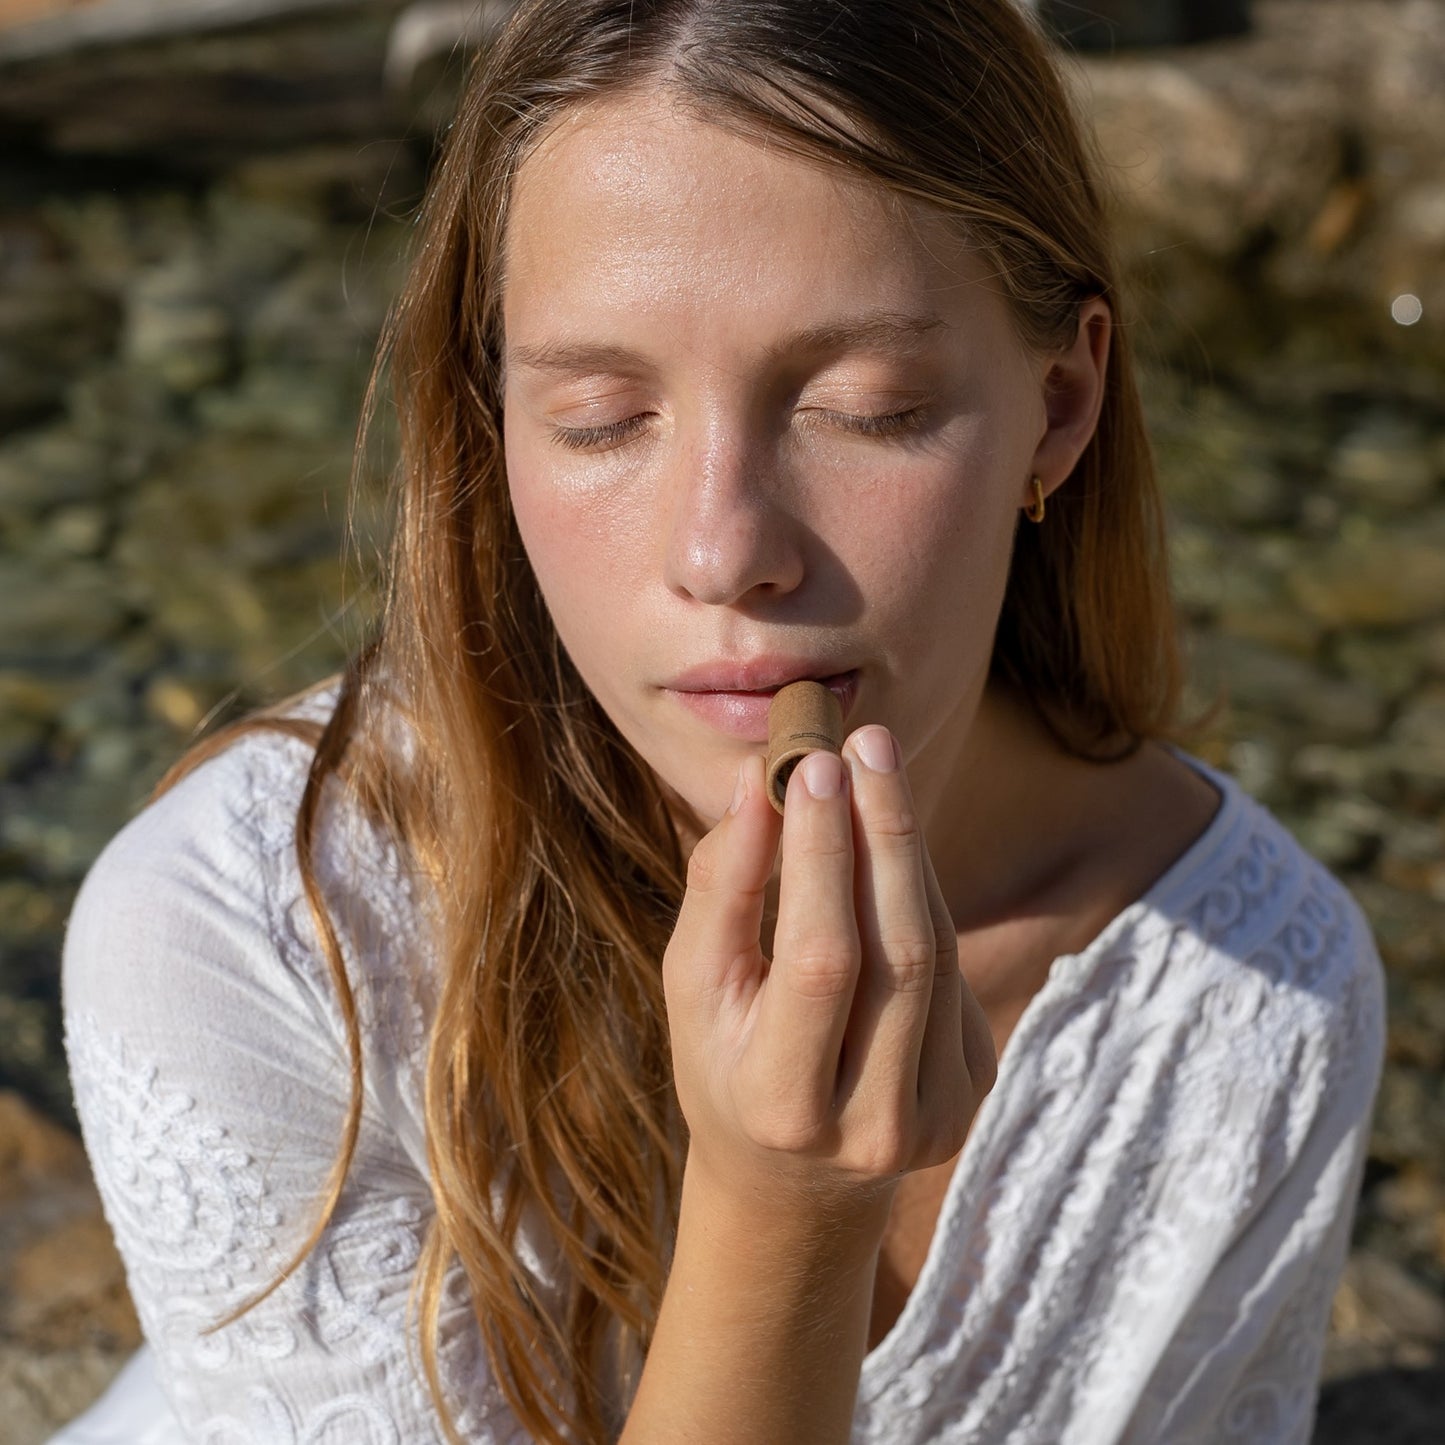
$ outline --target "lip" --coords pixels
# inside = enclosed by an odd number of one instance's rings
[[[833,663],[794,658],[762,657],[738,661],[701,664],[682,672],[663,685],[663,689],[688,711],[721,732],[755,743],[767,742],[767,721],[773,695],[783,686],[799,680],[816,680],[829,688],[839,702],[845,721],[858,697],[859,671],[855,668],[838,671]]]

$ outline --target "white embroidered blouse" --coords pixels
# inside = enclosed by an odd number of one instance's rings
[[[1233,781],[1181,753],[1222,791],[1221,808],[1197,843],[1081,953],[1060,957],[1015,1029],[952,1180],[921,1275],[895,1326],[862,1365],[853,1445],[1176,1445],[1308,1441],[1329,1307],[1345,1258],[1383,1053],[1383,974],[1364,918],[1345,890]],[[411,889],[390,842],[338,807],[327,810],[319,867],[328,896],[350,906],[342,940],[364,1025],[366,1094],[360,1141],[340,1208],[304,1267],[241,1320],[208,1336],[201,1330],[266,1285],[309,1230],[338,1146],[349,1081],[343,1025],[302,894],[292,831],[311,750],[295,739],[255,734],[201,767],[119,832],[87,875],[68,926],[63,969],[67,1045],[83,1134],[148,1344],[108,1395],[52,1445],[441,1445],[405,1306],[430,1207],[420,1096],[431,985]],[[524,1439],[493,1380],[458,1276],[444,1306],[443,1366],[464,1439],[483,1445]]]

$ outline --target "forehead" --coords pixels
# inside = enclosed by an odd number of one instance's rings
[[[957,225],[936,208],[905,198],[852,169],[798,156],[695,116],[676,95],[661,88],[576,107],[557,120],[518,169],[506,238],[503,299],[507,329],[567,300],[581,306],[614,305],[635,315],[718,305],[780,316],[816,295],[835,305],[840,290],[876,306],[901,309],[931,298],[944,307],[988,274]]]

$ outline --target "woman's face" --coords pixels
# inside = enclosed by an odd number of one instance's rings
[[[662,91],[570,112],[519,169],[509,224],[504,292],[506,468],[519,529],[559,635],[579,673],[639,755],[710,824],[728,807],[740,758],[765,745],[769,693],[795,678],[825,678],[844,703],[848,728],[881,721],[897,735],[915,779],[959,754],[981,698],[1017,520],[1047,427],[1044,362],[1020,345],[989,272],[939,214],[843,172],[810,164],[689,117]]]

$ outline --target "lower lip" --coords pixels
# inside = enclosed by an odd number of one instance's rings
[[[720,732],[755,743],[766,743],[768,735],[768,714],[776,690],[763,692],[723,691],[687,691],[667,689],[668,693],[692,713]],[[859,680],[857,670],[819,679],[835,695],[846,720],[856,699]]]

